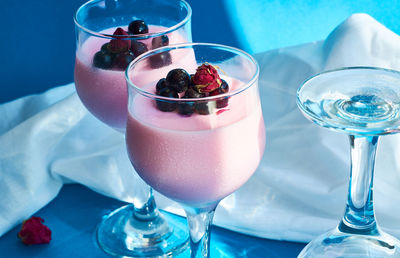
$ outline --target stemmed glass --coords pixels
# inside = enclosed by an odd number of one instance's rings
[[[265,143],[265,131],[258,89],[258,65],[250,55],[238,49],[221,45],[202,43],[187,43],[162,48],[145,53],[131,63],[125,72],[129,91],[128,114],[126,140],[129,157],[136,171],[149,185],[164,195],[180,203],[186,212],[190,235],[191,257],[209,257],[210,238],[209,234],[214,212],[220,200],[235,191],[249,179],[256,169],[263,154]],[[201,64],[211,65],[217,69],[221,78],[228,83],[230,91],[218,95],[192,96],[187,99],[189,87],[182,97],[156,94],[157,83],[173,69],[183,69],[189,74],[194,74]],[[149,65],[154,56],[168,53],[172,56],[172,64],[166,67],[151,69]]]
[[[129,63],[135,58],[146,51],[171,44],[186,42],[191,42],[191,7],[183,0],[93,0],[84,4],[78,9],[74,18],[76,29],[77,44],[75,70],[75,82],[77,93],[85,106],[96,118],[124,134],[127,118],[127,91],[124,72]],[[168,214],[162,215],[157,208],[150,188],[142,181],[135,185],[135,196],[132,197],[134,205],[127,205],[114,211],[105,218],[97,228],[97,242],[102,249],[109,254],[119,256],[159,256],[176,254],[187,248],[189,235],[185,227],[169,217]],[[152,59],[151,67],[162,67],[171,63],[171,56],[163,55]]]
[[[344,133],[349,135],[351,154],[351,166],[349,187],[346,207],[344,215],[338,226],[331,231],[320,236],[308,244],[299,255],[299,257],[400,257],[400,241],[382,231],[377,224],[374,213],[373,202],[373,178],[375,157],[379,136],[400,132],[400,73],[396,71],[371,67],[350,67],[321,73],[307,80],[297,91],[297,103],[301,111],[306,117],[320,126]]]

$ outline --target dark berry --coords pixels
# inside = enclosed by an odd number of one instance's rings
[[[187,98],[201,98],[202,96],[203,95],[197,92],[197,91],[192,88],[188,88],[188,90],[186,90],[184,97]]]
[[[163,78],[159,80],[156,85],[156,94],[159,95],[160,91],[163,89],[168,87],[169,86],[165,78]]]
[[[203,115],[207,115],[211,113],[214,107],[215,103],[214,101],[208,101],[210,102],[205,101],[205,102],[196,103],[195,108],[195,110],[198,114]]]
[[[136,34],[143,34],[148,33],[148,27],[144,21],[142,20],[137,20],[133,21],[129,24],[128,29],[129,32],[135,35]]]
[[[108,47],[109,47],[109,43],[106,43],[102,45],[101,50],[102,52],[106,53],[110,53],[110,51]]]
[[[96,67],[104,69],[108,69],[112,67],[113,62],[113,58],[111,54],[102,52],[103,51],[100,51],[96,53],[93,58],[93,65]]]
[[[193,102],[182,102],[178,104],[178,113],[187,116],[189,116],[194,113],[195,109],[195,103]]]
[[[162,111],[166,112],[170,112],[174,111],[177,107],[177,103],[176,102],[172,102],[165,100],[157,99],[156,102],[157,108]],[[179,98],[179,95],[174,90],[167,87],[162,89],[161,89],[157,95],[172,98]]]
[[[168,52],[164,52],[150,56],[149,60],[150,62],[150,66],[153,68],[160,68],[164,66],[170,65],[172,63],[172,59],[170,53]]]
[[[136,57],[148,51],[148,50],[147,46],[143,43],[135,40],[132,40],[131,43],[131,50],[135,56]]]
[[[163,36],[153,38],[152,41],[152,49],[154,49],[165,46],[169,45],[169,39],[167,35],[161,35]]]
[[[175,88],[178,93],[179,93],[183,92],[187,90],[190,83],[190,75],[183,69],[178,68],[170,71],[167,75],[166,79],[170,85],[171,87]]]
[[[210,96],[214,96],[226,93],[229,91],[229,87],[226,81],[221,79],[222,83],[221,83],[220,87],[215,90],[211,92],[210,91]],[[228,97],[224,97],[216,100],[216,108],[223,108],[227,106],[228,104],[229,99]]]
[[[225,80],[221,79],[221,84],[219,88],[222,94],[223,93],[227,93],[229,90],[229,86]]]
[[[135,57],[134,56],[132,52],[128,51],[126,52],[120,53],[115,56],[113,64],[113,68],[120,70],[125,70],[129,64],[129,63],[133,61]]]
[[[194,102],[180,102],[178,106],[178,113],[182,114],[183,115],[189,116],[193,113],[194,113],[196,105]],[[183,98],[187,99],[192,98],[198,98],[202,97],[202,94],[199,93],[192,88],[188,88],[185,93],[183,97]]]

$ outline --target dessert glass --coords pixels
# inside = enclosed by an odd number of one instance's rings
[[[263,155],[265,144],[265,130],[258,88],[258,79],[259,69],[255,60],[248,54],[238,49],[222,45],[202,43],[185,43],[153,50],[140,56],[131,63],[126,71],[126,77],[129,94],[126,140],[129,157],[135,169],[144,180],[157,191],[181,204],[186,213],[190,235],[191,257],[208,257],[210,253],[210,229],[214,212],[220,200],[235,191],[247,181],[255,171]],[[205,62],[218,68],[220,77],[228,83],[230,90],[220,95],[196,98],[173,98],[156,95],[156,84],[161,78],[165,78],[170,70],[178,68],[184,69],[190,74],[194,74],[197,67]],[[168,53],[176,57],[169,66],[150,70],[149,65],[153,56]],[[194,113],[183,115],[176,110],[188,105],[200,108],[207,107],[207,114]],[[158,109],[158,105],[177,107],[175,111],[165,112]],[[217,102],[228,100],[228,106],[218,108]]]
[[[400,73],[396,71],[370,67],[350,67],[321,73],[309,79],[301,85],[297,92],[297,103],[300,109],[307,118],[320,126],[349,135],[351,155],[351,164],[347,203],[343,217],[336,228],[320,236],[309,243],[300,253],[298,257],[400,257],[400,241],[384,232],[380,229],[375,218],[373,203],[373,181],[375,157],[379,136],[400,132]]]
[[[77,93],[85,106],[96,118],[124,134],[127,117],[127,91],[124,72],[130,60],[124,53],[129,53],[131,59],[135,58],[143,52],[138,48],[133,48],[134,44],[140,44],[143,51],[143,46],[149,50],[170,44],[186,42],[191,42],[191,7],[183,0],[93,0],[84,4],[78,9],[74,18],[76,29],[76,36],[77,44],[75,70],[74,74]],[[137,195],[133,197],[133,204],[127,205],[114,211],[103,219],[97,230],[97,242],[102,249],[109,254],[119,256],[153,256],[170,255],[181,252],[188,246],[188,233],[184,226],[169,219],[168,214],[162,215],[157,208],[153,197],[152,190],[146,184],[145,191],[136,191]],[[114,35],[114,31],[119,27],[126,31],[133,20],[144,20],[148,26],[148,32],[140,34]],[[110,42],[117,43],[114,47],[119,47],[129,45],[130,52],[120,52],[109,54],[113,57],[112,66],[108,65],[105,58],[100,62],[94,57],[98,54],[111,53]],[[157,67],[170,63],[171,56],[164,56],[153,61],[152,65]]]

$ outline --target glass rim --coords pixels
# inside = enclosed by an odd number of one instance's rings
[[[213,100],[217,100],[223,98],[228,98],[238,94],[246,90],[255,84],[259,76],[259,66],[257,62],[253,56],[242,50],[237,48],[220,44],[212,43],[203,43],[199,42],[195,43],[187,42],[188,43],[171,44],[173,45],[166,46],[151,50],[140,55],[136,58],[130,63],[125,71],[125,79],[127,83],[128,87],[132,88],[144,96],[154,99],[167,101],[172,102],[204,102]],[[256,69],[253,75],[245,85],[233,91],[218,95],[198,98],[175,98],[160,96],[155,94],[136,86],[130,79],[129,74],[132,69],[136,64],[149,57],[166,51],[189,48],[195,47],[196,46],[210,47],[219,48],[234,53],[239,53],[243,55],[251,61],[254,65]]]
[[[186,7],[187,13],[186,17],[182,20],[174,25],[158,32],[141,34],[123,36],[123,37],[119,36],[117,37],[111,34],[97,32],[87,28],[78,21],[78,13],[84,8],[88,5],[94,3],[103,1],[105,0],[90,0],[79,7],[75,13],[73,17],[74,22],[77,27],[82,30],[93,36],[110,39],[120,38],[127,39],[136,39],[136,40],[152,38],[155,37],[170,33],[179,29],[186,25],[189,21],[192,15],[192,10],[189,4],[184,0],[176,0],[182,3]]]
[[[304,80],[297,90],[296,95],[296,99],[297,105],[300,109],[300,111],[304,113],[307,117],[317,123],[323,127],[337,131],[341,132],[345,129],[340,127],[334,124],[327,124],[324,120],[319,117],[315,115],[307,109],[305,107],[300,99],[300,91],[309,83],[313,80],[320,77],[321,75],[330,74],[337,72],[341,72],[354,70],[363,71],[361,70],[368,71],[383,72],[387,74],[396,75],[400,80],[400,71],[392,69],[380,67],[366,66],[351,66],[347,67],[343,67],[335,69],[327,70],[316,74]],[[380,128],[375,128],[371,131],[350,127],[352,128],[347,128],[348,133],[351,133],[357,135],[381,135],[388,134],[392,130],[397,130],[398,127],[392,127],[384,129]],[[382,133],[377,131],[382,130]]]
[[[307,78],[301,83],[296,92],[296,96],[297,102],[302,109],[303,111],[303,106],[301,102],[299,97],[300,95],[300,91],[309,83],[316,78],[326,74],[331,74],[337,72],[347,71],[354,70],[365,70],[378,71],[385,72],[393,74],[397,74],[400,79],[400,71],[392,69],[380,67],[366,66],[349,66],[347,67],[342,67],[334,69],[332,69],[320,72],[311,76]]]

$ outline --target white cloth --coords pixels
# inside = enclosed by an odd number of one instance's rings
[[[275,50],[255,55],[261,67],[259,83],[267,132],[267,144],[265,154],[257,172],[241,189],[222,201],[216,212],[215,224],[255,236],[286,240],[307,241],[335,226],[344,212],[349,175],[349,145],[346,135],[329,131],[311,123],[302,116],[295,103],[295,93],[300,84],[308,77],[324,70],[345,66],[376,66],[400,70],[400,38],[366,14],[358,14],[352,16],[334,30],[326,40],[288,48]],[[64,183],[81,183],[102,194],[130,202],[134,193],[141,185],[127,158],[123,136],[99,122],[85,110],[75,92],[73,84],[51,90],[40,95],[24,97],[15,101],[0,105],[0,206],[0,236],[45,205],[56,196]],[[396,159],[396,155],[400,155],[400,136],[382,136],[377,156],[374,197],[378,222],[386,230],[400,238],[400,159]],[[179,213],[178,206],[160,195],[156,195],[159,207]]]

